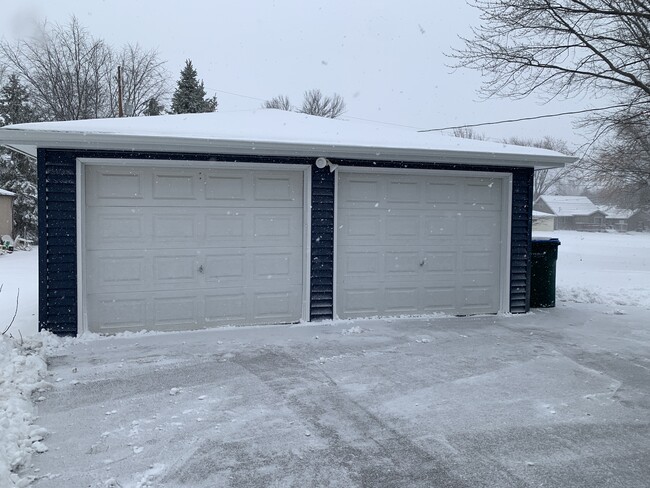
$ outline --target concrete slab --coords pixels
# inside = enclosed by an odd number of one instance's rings
[[[49,361],[54,387],[39,404],[40,424],[50,430],[49,451],[33,459],[37,487],[155,486],[166,487],[298,487],[321,486],[360,487],[648,487],[650,478],[650,329],[647,310],[633,307],[624,313],[605,306],[572,304],[523,316],[502,316],[349,321],[323,325],[245,328],[101,339],[69,344]]]

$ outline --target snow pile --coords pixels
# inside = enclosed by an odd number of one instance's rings
[[[36,415],[34,407],[31,401],[31,395],[37,391],[43,391],[50,386],[43,379],[46,374],[45,350],[43,337],[33,336],[20,343],[6,336],[0,336],[0,488],[27,486],[31,480],[21,478],[16,472],[30,462],[31,456],[34,452],[44,452],[48,449],[42,442],[47,431],[33,424]]]

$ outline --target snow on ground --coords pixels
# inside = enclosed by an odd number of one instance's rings
[[[4,285],[0,294],[0,333],[5,330],[14,314],[16,302],[18,296],[18,312],[13,325],[8,333],[15,337],[26,336],[38,333],[38,248],[34,247],[31,251],[16,251],[10,254],[0,255],[0,285]]]
[[[20,342],[5,336],[0,336],[0,488],[8,486],[26,486],[19,476],[12,472],[29,465],[33,452],[43,453],[48,449],[42,441],[47,431],[34,424],[36,414],[32,399],[34,393],[45,392],[49,385],[44,380],[46,373],[46,362],[42,340],[37,336],[31,336]]]
[[[557,231],[543,235],[560,238],[557,278],[558,307],[521,316],[457,318],[441,317],[353,321],[290,327],[252,327],[177,333],[142,333],[103,338],[91,334],[75,339],[59,339],[37,331],[37,251],[0,256],[0,322],[13,315],[16,291],[20,287],[19,314],[12,332],[15,339],[0,337],[0,488],[30,484],[43,488],[63,486],[122,487],[171,486],[316,486],[328,479],[332,486],[430,486],[433,478],[455,486],[518,486],[520,479],[539,486],[645,486],[649,437],[647,376],[650,339],[650,234],[585,233]],[[433,449],[435,462],[425,454]]]
[[[584,303],[592,303],[639,306],[650,310],[650,233],[594,233],[571,231],[536,232],[533,237],[555,237],[560,239],[556,274],[557,300]]]

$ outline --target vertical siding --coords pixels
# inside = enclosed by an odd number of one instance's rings
[[[330,172],[329,168],[321,169],[312,166],[312,204],[311,271],[311,302],[310,320],[332,319],[333,315],[333,298],[334,290],[333,275],[334,229],[335,174]]]
[[[534,173],[532,169],[515,169],[513,173],[511,258],[510,297],[510,313],[524,313],[529,311],[530,295],[530,267],[533,191],[533,181]]]
[[[54,152],[38,149],[39,230],[39,330],[45,329],[60,335],[73,335],[77,333],[77,299],[76,226],[76,160],[68,153]]]

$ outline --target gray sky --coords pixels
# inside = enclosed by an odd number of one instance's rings
[[[191,59],[210,95],[217,93],[220,111],[247,110],[258,108],[264,100],[279,94],[287,94],[294,104],[299,104],[305,89],[320,88],[325,94],[340,93],[347,103],[346,117],[423,128],[443,127],[581,109],[607,104],[596,100],[563,100],[543,105],[539,100],[512,101],[503,99],[480,101],[477,92],[481,82],[480,73],[467,70],[452,72],[443,53],[461,45],[457,35],[468,35],[470,26],[479,24],[478,12],[459,0],[447,2],[426,0],[357,0],[306,1],[302,0],[215,1],[123,0],[0,0],[0,35],[12,41],[32,35],[35,24],[44,20],[65,24],[73,14],[94,35],[117,47],[130,42],[157,49],[165,61],[174,85],[187,58]],[[533,138],[548,135],[566,139],[576,147],[585,140],[572,128],[572,116],[533,122],[524,122],[475,129],[495,140],[511,136]]]

